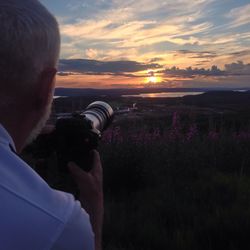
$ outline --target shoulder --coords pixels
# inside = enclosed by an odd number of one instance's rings
[[[94,250],[94,233],[93,233],[88,214],[82,209],[80,204],[78,201],[77,204],[74,208],[70,217],[68,221],[65,225],[61,233],[53,245],[52,249],[58,250],[61,249],[69,249],[80,250],[84,249],[89,250]]]
[[[20,158],[6,148],[0,147],[0,187],[16,197],[17,200],[21,200],[32,205],[38,209],[44,210],[47,214],[55,217],[60,221],[64,222],[65,220],[70,214],[75,204],[75,199],[71,194],[55,190],[49,187],[49,186],[31,167]]]
[[[56,242],[67,228],[83,231],[82,224],[73,226],[70,223],[82,220],[85,224],[85,228],[89,227],[89,220],[88,216],[71,194],[55,190],[49,187],[47,183],[29,166],[13,153],[0,145],[0,195],[1,199],[0,208],[0,218],[1,222],[0,229],[0,245],[6,247],[3,249],[32,249],[49,249]],[[15,241],[12,240],[13,235],[15,235]]]

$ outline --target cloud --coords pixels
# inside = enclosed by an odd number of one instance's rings
[[[220,69],[218,66],[214,65],[211,67],[206,69],[201,67],[203,62],[207,63],[207,60],[201,60],[201,63],[194,64],[196,67],[179,68],[175,66],[163,69],[165,67],[158,63],[148,62],[150,63],[143,63],[135,61],[102,61],[82,59],[75,59],[67,60],[60,60],[59,67],[59,71],[58,75],[64,77],[82,75],[99,78],[102,76],[106,78],[108,77],[114,81],[116,79],[120,79],[124,80],[125,78],[134,79],[146,79],[151,76],[156,76],[162,78],[162,83],[168,79],[176,79],[180,78],[185,79],[191,79],[203,77],[204,78],[242,76],[250,76],[250,65],[241,61],[231,63],[224,66],[224,69]],[[212,53],[208,51],[204,51],[199,54],[201,59]],[[193,55],[198,52],[188,51],[181,51],[181,53]],[[158,57],[154,61],[160,61]]]
[[[232,19],[231,26],[233,28],[239,27],[250,23],[250,4],[247,4],[233,9],[225,16],[228,17],[230,19]]]
[[[181,45],[199,43],[199,39],[193,35],[207,31],[212,27],[211,23],[205,22],[193,25],[189,24],[189,28],[184,24],[187,18],[179,17],[175,22],[165,21],[158,22],[151,20],[137,20],[113,23],[110,19],[98,20],[81,20],[74,24],[62,25],[61,31],[63,35],[78,40],[82,39],[94,42],[111,42],[116,48],[125,48],[138,47],[164,42],[170,42]]]
[[[228,74],[233,75],[250,75],[250,64],[245,64],[241,61],[239,61],[235,63],[227,64],[225,66],[225,70]]]
[[[111,1],[108,7],[101,10],[100,6],[101,2],[108,2],[106,1],[87,1],[87,10],[92,6],[97,12],[90,17],[86,18],[76,18],[74,22],[61,23],[61,32],[63,36],[71,40],[62,43],[62,58],[77,58],[77,50],[82,58],[84,50],[86,58],[101,60],[119,60],[122,58],[126,58],[130,60],[143,60],[143,54],[139,53],[140,49],[152,45],[156,45],[162,42],[169,42],[181,46],[200,43],[200,39],[197,35],[207,32],[213,27],[213,23],[202,20],[206,7],[213,1],[211,0],[201,0],[197,1],[181,0],[176,1],[172,0],[166,1],[142,0],[135,0],[123,1],[121,0]],[[74,1],[76,2],[68,7],[74,10],[82,7],[82,1]],[[98,53],[94,55],[89,53],[89,49],[97,51],[102,50],[102,53]],[[72,53],[69,57],[70,47],[72,49]],[[135,53],[131,53],[131,49],[136,50]],[[122,51],[122,57],[118,52]]]
[[[240,51],[239,51],[228,53],[229,56],[237,57],[248,56],[246,55],[250,56],[250,50],[242,50]]]
[[[241,61],[238,61],[238,62],[224,65],[225,69],[223,70],[220,69],[215,65],[208,69],[187,67],[186,69],[181,69],[177,67],[168,68],[162,71],[158,71],[158,73],[162,73],[167,77],[176,77],[193,78],[202,76],[205,77],[219,77],[240,76],[250,76],[250,64],[245,64]]]
[[[209,69],[199,68],[195,68],[189,67],[185,69],[181,69],[177,67],[168,68],[163,71],[161,71],[165,76],[170,77],[180,77],[193,78],[197,76],[207,76],[205,77],[212,76],[225,76],[227,73],[216,66],[214,65]]]
[[[158,69],[162,66],[156,63],[142,63],[134,61],[99,61],[95,60],[79,59],[72,59],[70,60],[64,59],[59,61],[59,71],[62,72],[66,72],[89,73],[98,74],[103,73],[107,74],[110,73],[117,74],[130,73],[142,71],[150,69]]]
[[[211,78],[205,77],[206,78],[199,77],[191,79],[179,80],[175,80],[176,84],[178,87],[197,88],[249,88],[249,86],[250,76],[229,76],[227,77],[209,77]]]
[[[250,6],[247,0],[237,1],[228,1],[204,0],[162,0],[158,1],[154,0],[81,0],[59,1],[42,0],[56,15],[60,23],[62,38],[62,49],[61,58],[69,59],[84,58],[102,61],[118,61],[122,60],[152,62],[173,66],[186,67],[190,65],[200,65],[206,67],[210,67],[214,64],[221,67],[228,62],[241,60],[250,63],[250,57],[238,52],[247,50],[250,45],[250,34],[248,26],[250,22]],[[163,60],[155,60],[151,58],[163,58]],[[180,52],[187,50],[191,53]],[[213,53],[201,53],[207,51]]]
[[[149,63],[153,63],[157,62],[164,61],[164,58],[160,57],[156,57],[151,59],[150,58]]]
[[[180,51],[176,51],[178,56],[183,54],[188,56],[188,58],[204,59],[204,58],[206,59],[213,58],[217,57],[217,53],[213,51],[199,51],[183,50],[178,50]]]
[[[94,59],[97,58],[98,54],[98,50],[94,49],[87,49],[85,52],[86,56],[90,59]]]
[[[250,63],[245,63],[241,61],[231,63],[224,66],[224,69],[221,69],[215,65],[209,68],[203,68],[198,65],[195,67],[180,68],[175,66],[174,67],[162,69],[164,66],[156,63],[142,63],[134,61],[117,61],[105,62],[94,60],[60,60],[59,68],[61,71],[57,74],[61,77],[57,77],[57,86],[74,87],[97,88],[142,87],[230,87],[249,87],[250,75]],[[155,76],[160,80],[158,83],[150,84],[148,80],[150,76]]]

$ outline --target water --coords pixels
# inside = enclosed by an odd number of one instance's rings
[[[66,98],[66,96],[53,96],[53,99],[64,98]]]
[[[243,90],[234,90],[234,92],[238,92],[243,93],[249,91],[247,90],[241,89]]]
[[[162,92],[160,93],[146,93],[135,95],[122,95],[122,97],[133,97],[150,98],[172,98],[181,97],[189,95],[197,95],[205,93],[203,92]]]

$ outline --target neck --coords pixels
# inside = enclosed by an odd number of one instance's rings
[[[20,126],[16,126],[16,123],[11,123],[4,121],[1,120],[1,123],[7,131],[11,137],[14,142],[17,152],[18,153],[20,153],[22,150],[24,146],[25,140],[27,137],[28,135],[27,130],[25,127],[27,126],[20,125]],[[18,129],[16,128],[18,127]]]
[[[31,131],[35,125],[35,121],[25,119],[25,117],[22,112],[19,113],[22,113],[22,117],[15,116],[14,113],[11,117],[8,115],[2,116],[0,113],[0,122],[4,127],[12,138],[13,142],[14,141],[17,152],[17,153],[21,153],[21,152],[25,145],[25,143]]]

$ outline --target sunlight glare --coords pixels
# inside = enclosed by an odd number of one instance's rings
[[[148,82],[151,83],[156,83],[157,82],[157,78],[155,76],[152,76],[148,77]]]

